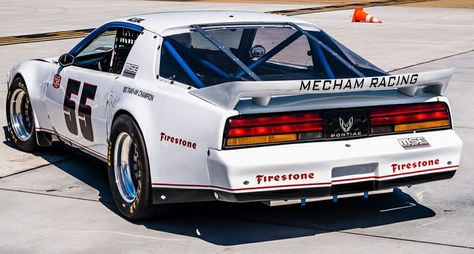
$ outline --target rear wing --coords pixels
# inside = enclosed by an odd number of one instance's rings
[[[267,81],[242,81],[230,82],[194,90],[189,91],[191,94],[222,108],[230,110],[235,108],[241,98],[251,98],[254,103],[263,107],[267,106],[273,96],[310,94],[337,93],[367,91],[393,90],[395,89],[404,94],[410,96],[414,96],[419,88],[437,95],[443,95],[448,86],[449,80],[453,74],[454,69],[443,69],[443,70],[404,74],[371,77],[338,79],[309,80]]]

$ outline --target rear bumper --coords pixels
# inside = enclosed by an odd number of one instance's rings
[[[289,189],[265,191],[238,193],[217,190],[197,188],[196,189],[170,188],[153,188],[154,203],[176,203],[193,202],[210,201],[245,202],[267,201],[276,200],[288,200],[304,198],[308,198],[323,197],[342,194],[355,193],[359,193],[369,191],[374,191],[392,188],[400,186],[405,186],[446,179],[452,178],[455,173],[455,169],[450,171],[438,172],[419,175],[388,180],[379,181],[375,180],[321,187],[315,187],[295,189]],[[167,197],[164,201],[161,197],[163,196]]]
[[[198,185],[180,184],[154,184],[154,202],[159,203],[218,200],[236,202],[261,201],[318,197],[340,194],[379,190],[451,178],[459,166],[462,142],[453,130],[437,131],[376,137],[360,139],[273,146],[218,151],[211,149],[208,158],[209,184]],[[398,139],[423,136],[429,143],[428,147],[406,149],[399,144]],[[163,195],[168,198],[162,200]]]
[[[411,185],[428,182],[452,178],[455,174],[455,170],[440,172],[388,180],[377,180],[365,181],[335,185],[320,187],[268,191],[256,192],[240,193],[218,192],[219,200],[235,202],[267,201],[272,200],[287,200],[303,198],[323,197],[327,196],[354,193],[358,193],[368,191],[374,191],[392,188],[394,187]]]

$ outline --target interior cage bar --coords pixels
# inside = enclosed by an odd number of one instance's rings
[[[198,25],[193,25],[192,27],[198,32],[201,34],[232,60],[243,70],[251,77],[256,81],[261,81],[260,77],[254,73],[251,69],[249,69],[247,65],[246,65],[237,57],[227,48],[223,45],[213,36]]]
[[[331,54],[335,57],[344,65],[360,77],[364,77],[366,76],[343,58],[336,52],[312,35],[295,24],[290,22],[291,23],[288,23],[290,26],[306,35],[306,36],[319,46],[320,46]]]
[[[220,76],[224,78],[230,78],[233,77],[212,63],[202,58],[180,43],[175,40],[171,38],[166,38],[172,45],[185,54],[189,56]]]
[[[181,68],[183,69],[185,73],[192,81],[198,88],[204,88],[205,86],[199,78],[193,71],[186,62],[179,54],[171,44],[169,41],[165,40],[164,39],[163,44],[163,45],[169,52],[173,57]]]
[[[301,32],[296,31],[296,32],[273,48],[254,62],[249,65],[248,68],[252,70],[264,63],[277,54],[286,47],[298,39],[302,34]],[[241,71],[234,76],[238,77],[241,77],[246,73],[243,71]]]

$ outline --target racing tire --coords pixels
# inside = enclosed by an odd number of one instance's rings
[[[36,135],[33,110],[31,104],[25,81],[20,77],[16,77],[12,82],[9,88],[6,101],[6,106],[7,126],[10,137],[12,141],[16,146],[19,149],[25,152],[31,152],[37,149],[38,145],[36,141]]]
[[[152,217],[156,211],[152,199],[151,179],[150,174],[148,156],[143,136],[139,128],[133,119],[127,115],[121,115],[116,118],[112,125],[108,151],[108,174],[110,187],[113,199],[122,216],[130,220],[139,220],[148,219]]]

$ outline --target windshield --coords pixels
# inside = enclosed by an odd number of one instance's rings
[[[362,58],[332,38],[322,31],[305,31],[294,25],[252,26],[207,28],[195,26],[191,32],[173,35],[164,38],[160,67],[160,76],[200,88],[230,81],[255,81],[296,80],[347,78],[387,75],[387,73]]]

